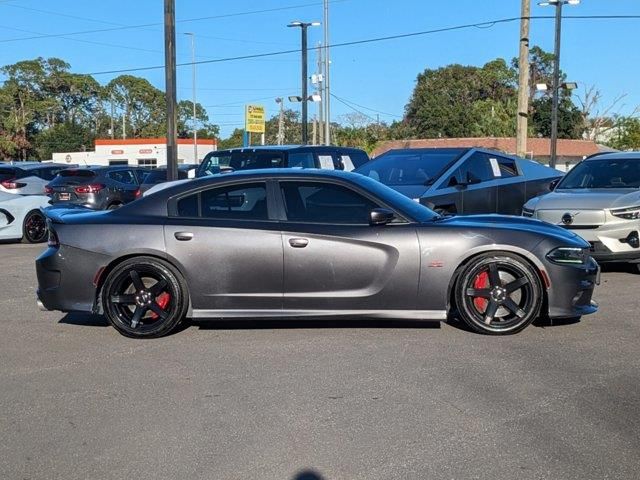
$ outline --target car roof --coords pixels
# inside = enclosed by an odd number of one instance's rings
[[[621,160],[622,159],[640,159],[640,152],[636,151],[630,152],[610,152],[597,154],[585,159],[584,161],[600,160],[605,159]]]
[[[25,171],[38,169],[43,168],[64,167],[68,167],[68,165],[62,164],[58,164],[35,162],[6,162],[0,163],[0,167],[5,168],[17,168]]]
[[[353,151],[364,152],[364,150],[351,147],[345,147],[330,145],[266,145],[262,146],[258,146],[240,147],[222,150],[213,151],[211,154],[244,152],[263,151],[289,151],[299,149],[319,149],[317,150],[328,149],[342,151]]]

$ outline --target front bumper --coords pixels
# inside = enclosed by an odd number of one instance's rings
[[[548,290],[549,312],[549,318],[564,318],[575,317],[595,313],[599,307],[592,299],[595,288],[600,282],[600,268],[598,264],[593,258],[589,258],[585,265],[561,265],[551,264],[547,265],[547,272],[549,276],[551,285]]]

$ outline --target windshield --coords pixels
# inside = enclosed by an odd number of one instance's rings
[[[357,169],[356,172],[377,180],[386,185],[392,186],[415,185],[430,185],[462,155],[466,153],[467,149],[431,149],[429,150],[415,150],[391,151]]]
[[[626,188],[631,188],[635,189],[640,188],[640,156],[639,158],[617,159],[598,159],[583,161],[567,173],[563,179],[559,184],[557,189],[571,189]]]
[[[231,153],[225,152],[213,152],[206,155],[198,170],[198,176],[205,176],[220,173],[222,169],[230,167],[232,157]]]

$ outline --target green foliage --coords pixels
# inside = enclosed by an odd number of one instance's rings
[[[640,119],[635,117],[618,117],[616,121],[615,127],[613,128],[614,134],[608,144],[613,148],[621,150],[640,150]]]
[[[36,135],[33,142],[38,158],[44,159],[48,159],[52,158],[52,153],[57,152],[64,152],[83,151],[90,150],[93,146],[94,136],[92,130],[76,123],[66,122],[56,125],[40,132]]]
[[[560,102],[560,106],[558,110],[558,138],[563,139],[580,139],[584,130],[584,120],[580,111],[573,103],[569,97],[563,97]],[[552,99],[548,97],[543,97],[533,101],[532,108],[533,112],[532,119],[532,126],[534,135],[546,138],[551,137]]]

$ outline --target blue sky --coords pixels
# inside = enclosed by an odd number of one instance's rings
[[[53,38],[13,40],[43,34],[60,34],[130,25],[160,24],[163,19],[163,0],[113,0],[100,2],[75,0],[0,0],[0,65],[37,57],[59,57],[70,63],[74,72],[89,73],[164,64],[162,25]],[[497,57],[509,59],[517,55],[519,22],[483,27],[334,49],[332,53],[332,89],[337,96],[371,109],[358,108],[374,118],[380,110],[380,120],[391,121],[401,116],[419,71],[454,63],[481,65]],[[190,40],[183,32],[195,32],[198,61],[299,48],[299,30],[285,27],[290,20],[322,20],[322,2],[318,0],[214,1],[176,0],[178,62],[190,61]],[[520,0],[395,0],[338,0],[331,4],[331,43],[337,43],[519,16]],[[607,100],[626,93],[621,112],[627,113],[640,103],[640,54],[636,40],[640,20],[566,20],[564,24],[562,66],[571,80],[579,81],[584,92],[584,85],[597,85]],[[264,104],[269,116],[277,112],[275,97],[298,94],[300,87],[300,55],[293,54],[268,58],[198,65],[198,101],[206,106],[212,121],[221,125],[223,137],[242,124],[243,103],[252,102]],[[640,15],[640,0],[583,0],[581,6],[565,8],[566,15]],[[531,42],[549,50],[553,50],[553,20],[537,20],[532,23]],[[178,68],[178,97],[191,99],[191,68]],[[133,72],[148,79],[159,88],[164,88],[163,70]],[[246,15],[187,21],[191,19],[291,6],[295,8]],[[335,120],[352,110],[334,100],[331,117]],[[314,45],[322,39],[322,27],[309,29],[309,45]],[[553,8],[539,6],[533,0],[532,15],[553,15]],[[116,75],[96,75],[104,84]],[[310,72],[314,70],[315,54],[310,54]]]

